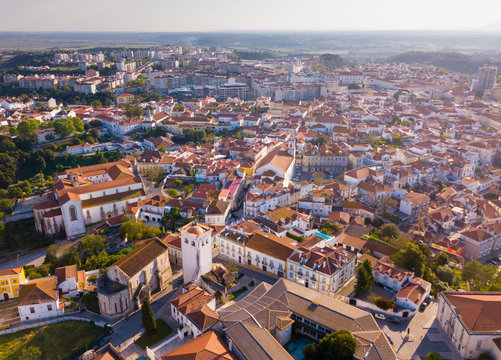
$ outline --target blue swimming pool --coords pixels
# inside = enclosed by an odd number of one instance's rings
[[[312,341],[304,337],[300,336],[298,336],[293,340],[285,347],[286,349],[292,357],[296,360],[303,360],[303,347],[306,345],[313,343]]]
[[[320,232],[317,232],[314,234],[324,239],[330,239],[330,237]]]

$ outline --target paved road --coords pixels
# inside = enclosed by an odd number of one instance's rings
[[[12,268],[25,265],[33,265],[38,266],[42,264],[45,258],[46,250],[42,249],[32,253],[21,256],[17,259],[17,258],[11,260],[0,264],[0,270]]]
[[[424,357],[428,352],[434,351],[438,351],[444,356],[451,357],[450,351],[446,343],[442,341],[437,341],[438,332],[437,323],[435,319],[438,308],[438,302],[434,301],[422,312],[418,311],[414,317],[410,320],[405,320],[398,324],[393,324],[383,320],[375,320],[379,323],[380,328],[384,330],[393,342],[393,347],[399,359],[406,360],[410,360],[416,355]],[[402,334],[406,333],[409,327],[412,341],[407,341],[402,338]],[[433,341],[427,336],[431,334]]]

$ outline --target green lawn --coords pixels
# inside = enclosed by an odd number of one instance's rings
[[[160,319],[156,319],[157,331],[155,336],[149,337],[145,332],[136,342],[136,344],[143,348],[149,347],[168,336],[172,333],[172,329],[164,320]]]
[[[92,344],[103,332],[103,328],[96,326],[84,321],[66,321],[32,329],[23,330],[12,334],[0,335],[0,360],[15,359],[19,359],[21,350],[28,347],[38,347],[42,353],[41,359],[63,359],[69,356],[76,351]]]

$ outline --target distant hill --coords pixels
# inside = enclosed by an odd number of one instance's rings
[[[12,69],[18,66],[37,66],[48,65],[53,55],[43,54],[25,53],[21,53],[12,57],[7,60],[0,63],[0,69]]]
[[[387,59],[387,62],[408,63],[430,63],[438,67],[441,67],[447,70],[467,74],[472,74],[476,73],[479,67],[490,63],[488,60],[476,59],[470,56],[455,52],[429,52],[413,51],[411,52],[407,52],[393,56]]]
[[[229,56],[229,58],[236,60],[263,60],[276,57],[276,55],[271,52],[267,51],[244,51],[234,50]]]
[[[320,56],[320,60],[323,65],[330,71],[340,67],[346,65],[345,61],[338,55],[330,54],[324,54]]]

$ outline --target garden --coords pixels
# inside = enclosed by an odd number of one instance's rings
[[[59,359],[72,358],[81,351],[89,348],[105,333],[105,329],[102,328],[85,321],[64,321],[62,322],[41,327],[18,331],[18,332],[0,336],[0,360],[15,359],[46,359],[55,360]]]

